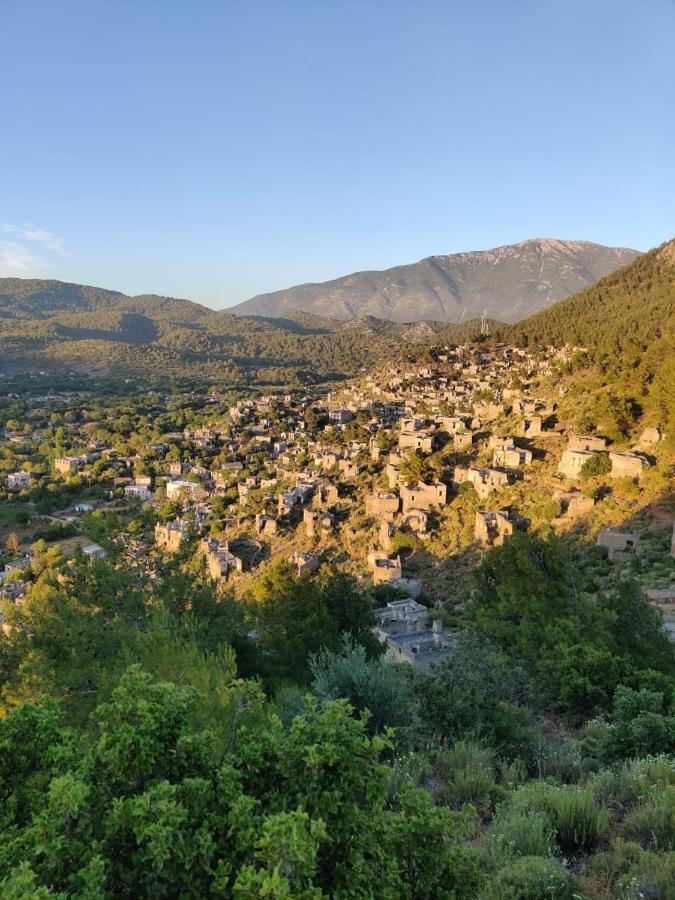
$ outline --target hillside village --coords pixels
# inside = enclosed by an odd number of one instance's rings
[[[0,217],[0,900],[675,900],[675,248],[672,177],[675,3],[226,3],[24,3],[2,3],[2,213]]]
[[[283,560],[300,576],[338,568],[374,590],[375,632],[393,658],[428,670],[451,654],[469,595],[469,575],[484,552],[520,530],[578,537],[599,570],[598,590],[627,571],[638,575],[647,599],[661,607],[670,623],[675,599],[675,538],[673,510],[660,503],[669,482],[658,421],[636,436],[620,436],[598,421],[582,432],[575,403],[568,398],[564,371],[584,347],[529,351],[500,343],[475,342],[426,350],[415,362],[391,364],[327,391],[229,396],[191,392],[180,395],[143,394],[112,402],[79,390],[10,397],[2,446],[4,559],[1,592],[7,603],[22,604],[45,554],[106,556],[111,545],[125,545],[118,565],[132,566],[144,580],[156,578],[163,556],[181,554],[185,566],[201,565],[219,588],[244,599],[262,573]]]

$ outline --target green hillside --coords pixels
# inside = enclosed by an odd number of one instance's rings
[[[494,338],[526,347],[572,346],[581,349],[569,361],[569,377],[563,387],[568,393],[568,403],[576,402],[583,424],[603,419],[626,420],[623,431],[647,424],[659,425],[668,432],[670,441],[674,442],[675,420],[675,239],[645,254],[634,262],[575,295],[514,325],[501,328]]]
[[[653,368],[661,359],[666,350],[673,347],[675,330],[675,240],[671,240],[660,247],[649,251],[634,262],[570,297],[513,325],[500,329],[499,337],[525,346],[570,344],[589,348],[597,358],[618,361],[623,365],[648,364]],[[647,351],[648,359],[642,357]]]
[[[9,372],[41,370],[102,375],[132,375],[155,378],[178,377],[277,384],[305,382],[349,376],[399,354],[405,346],[433,341],[441,330],[449,339],[454,327],[462,339],[480,331],[476,322],[446,328],[439,322],[397,324],[370,316],[347,322],[292,311],[284,319],[236,316],[228,312],[216,312],[188,300],[152,295],[130,297],[116,291],[56,281],[0,278],[0,371]]]

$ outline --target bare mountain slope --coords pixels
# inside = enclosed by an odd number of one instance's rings
[[[639,252],[625,248],[613,248],[583,241],[568,241],[540,238],[488,250],[429,257],[418,262],[381,271],[359,272],[323,283],[310,283],[254,297],[229,310],[239,315],[284,316],[294,309],[331,318],[353,319],[368,315],[397,322],[428,320],[459,322],[479,316],[485,311],[488,316],[506,322],[514,322],[578,291],[637,258]]]

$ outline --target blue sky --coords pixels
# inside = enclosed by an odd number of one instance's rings
[[[287,0],[224,2],[204,0],[0,0],[0,275],[54,277],[140,293],[149,291],[188,297],[219,309],[267,290],[413,261],[430,254],[485,248],[537,236],[584,239],[645,249],[675,235],[675,0],[583,0],[403,2],[399,0]]]

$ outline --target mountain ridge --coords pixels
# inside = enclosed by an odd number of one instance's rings
[[[363,270],[323,282],[309,282],[253,297],[228,310],[237,315],[282,316],[292,309],[343,319],[357,318],[366,314],[396,322],[434,320],[456,323],[485,314],[500,321],[514,322],[577,291],[639,257],[639,251],[621,247],[608,247],[588,241],[571,241],[553,238],[535,238],[489,249],[426,257],[416,262],[380,270]]]

